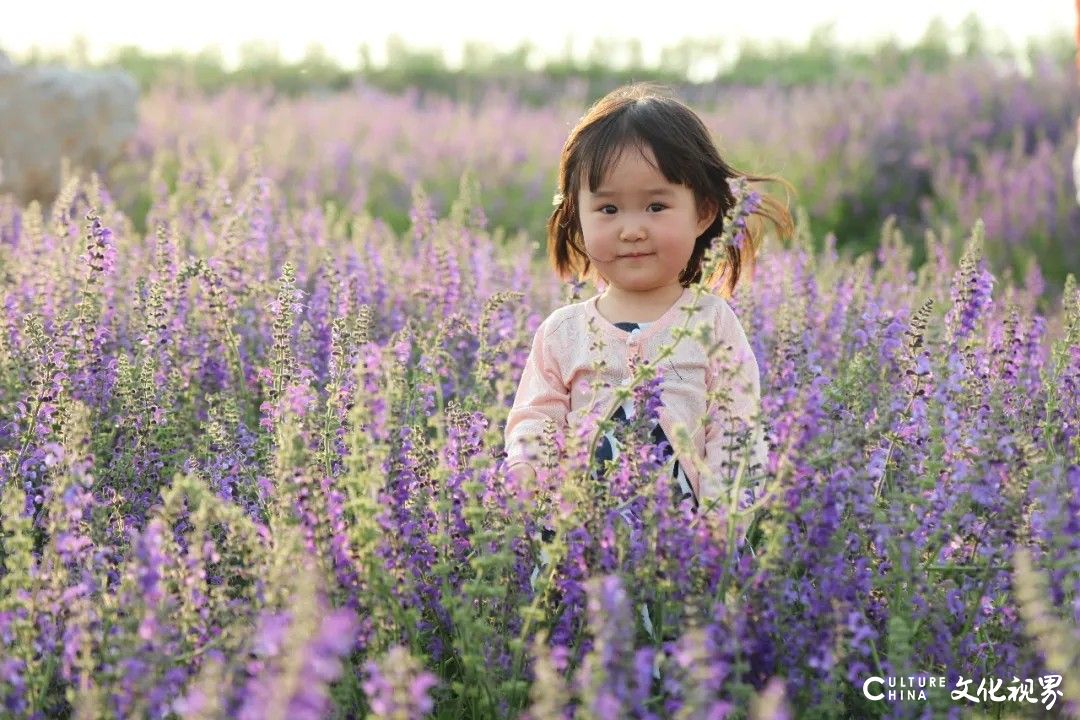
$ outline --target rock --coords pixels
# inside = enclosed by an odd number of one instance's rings
[[[0,194],[11,192],[24,204],[34,199],[48,204],[60,190],[62,157],[68,157],[74,168],[102,173],[122,154],[126,143],[136,130],[138,87],[130,75],[121,71],[83,71],[55,67],[39,68],[17,67],[0,52]]]

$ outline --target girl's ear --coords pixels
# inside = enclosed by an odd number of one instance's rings
[[[699,212],[699,221],[696,230],[698,236],[702,235],[708,227],[710,227],[717,218],[719,209],[718,205],[715,201],[710,199],[706,204],[704,212]]]

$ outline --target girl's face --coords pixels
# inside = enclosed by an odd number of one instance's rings
[[[716,214],[698,215],[693,191],[688,186],[670,183],[659,170],[652,149],[646,146],[642,150],[629,146],[622,149],[600,188],[589,188],[585,177],[577,198],[584,245],[594,264],[607,283],[627,292],[647,292],[679,283],[678,278],[690,259],[696,240],[714,221]]]

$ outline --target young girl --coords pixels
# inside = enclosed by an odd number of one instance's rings
[[[593,400],[594,356],[590,354],[589,319],[594,321],[603,339],[602,390],[596,401],[610,408],[616,387],[630,383],[629,358],[649,363],[663,345],[672,343],[673,330],[688,321],[684,308],[694,303],[691,285],[701,281],[705,252],[723,229],[724,215],[736,202],[727,180],[743,176],[749,181],[783,180],[739,174],[720,157],[707,129],[695,112],[650,84],[640,83],[617,89],[597,102],[570,133],[560,158],[558,204],[548,223],[548,255],[561,280],[573,275],[603,282],[603,294],[555,310],[538,327],[505,428],[506,464],[511,478],[535,477],[542,446],[539,440],[546,420],[572,430],[587,416]],[[664,449],[677,499],[690,499],[694,509],[722,495],[725,482],[741,456],[729,454],[727,432],[739,430],[731,421],[742,419],[753,432],[751,463],[742,480],[764,473],[767,451],[760,425],[751,424],[760,402],[759,367],[739,321],[724,297],[709,293],[699,297],[689,328],[706,325],[711,342],[727,346],[737,370],[726,409],[706,406],[706,391],[713,388],[714,378],[706,347],[693,337],[682,337],[662,366],[662,406],[651,437]],[[770,220],[785,237],[792,232],[791,216],[777,200],[764,195],[746,227],[751,260],[760,241],[761,217]],[[690,459],[675,457],[669,442],[679,424],[691,431],[694,450],[710,472],[702,474]],[[728,246],[725,261],[707,286],[727,274],[726,297],[735,289],[744,255],[737,246]],[[619,456],[618,442],[610,433],[597,446],[597,465]],[[624,423],[634,416],[631,400],[611,416]],[[707,412],[715,419],[705,429],[700,424]]]

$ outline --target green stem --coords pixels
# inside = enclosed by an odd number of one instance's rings
[[[889,445],[883,467],[881,481],[874,490],[874,499],[879,498],[886,485],[889,463],[895,444],[895,436],[891,436],[889,440]],[[907,405],[901,415],[901,419],[905,421],[909,419],[908,416],[918,392],[921,376],[916,375],[915,389]]]

